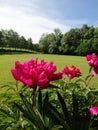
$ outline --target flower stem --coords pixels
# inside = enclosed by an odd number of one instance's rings
[[[89,85],[91,80],[92,80],[93,76],[92,74],[91,76],[88,81],[88,82],[85,83],[87,87]]]
[[[32,94],[32,98],[31,103],[33,107],[36,105],[36,93],[37,85],[36,85],[33,90]]]

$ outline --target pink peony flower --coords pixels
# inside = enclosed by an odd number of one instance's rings
[[[86,57],[88,63],[93,69],[92,70],[93,76],[96,76],[98,73],[98,55],[95,55],[95,53],[88,55]]]
[[[63,70],[62,73],[67,75],[68,77],[68,78],[72,79],[72,78],[81,76],[81,74],[80,69],[76,68],[75,66],[71,66],[71,67],[66,66]]]
[[[90,66],[95,67],[97,66],[98,68],[98,54],[97,56],[94,52],[93,54],[88,54],[86,57],[87,61]]]
[[[29,60],[31,61],[26,62],[25,61],[22,65],[19,61],[15,62],[15,68],[11,70],[11,72],[13,76],[16,80],[18,80],[32,88],[36,85],[37,85],[41,88],[47,88],[50,82],[51,81],[58,80],[62,78],[62,74],[61,72],[57,73],[54,72],[57,70],[56,66],[53,65],[53,62],[50,62],[49,64],[43,60],[39,63],[38,64],[38,59],[34,60],[34,59]]]
[[[91,114],[92,115],[97,115],[98,113],[98,106],[94,106],[90,108],[89,111]]]
[[[93,68],[93,76],[96,76],[98,73],[98,66],[97,66]]]

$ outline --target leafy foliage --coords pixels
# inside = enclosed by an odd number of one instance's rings
[[[19,130],[17,129],[24,130],[79,130],[77,129],[84,130],[97,130],[98,128],[98,116],[91,116],[89,109],[92,105],[94,106],[98,105],[98,90],[90,88],[90,82],[91,80],[94,76],[91,70],[95,71],[94,75],[98,75],[98,71],[93,69],[95,68],[93,67],[98,67],[98,55],[93,54],[91,55],[87,55],[87,61],[90,66],[91,66],[89,70],[89,75],[88,76],[84,78],[80,77],[82,75],[81,74],[80,70],[76,67],[67,67],[67,71],[66,72],[66,66],[63,71],[58,74],[54,73],[56,69],[56,66],[51,66],[54,64],[49,64],[43,61],[40,64],[36,62],[38,61],[33,60],[33,62],[28,62],[24,64],[19,67],[15,67],[15,69],[13,69],[14,75],[15,73],[14,77],[16,80],[16,84],[12,84],[10,83],[6,84],[2,84],[0,87],[3,91],[0,95],[0,101],[1,99],[0,108],[0,129],[3,130]],[[22,87],[19,83],[19,81],[23,81],[23,77],[24,79],[29,78],[33,81],[33,82],[32,86],[28,84],[29,82],[22,82],[25,84]],[[48,86],[46,86],[46,78],[50,78],[50,82],[52,76],[52,81],[62,79],[60,82],[53,83],[48,82]],[[68,78],[70,78],[68,80],[64,78],[62,78],[65,73]],[[96,106],[97,110],[93,115],[98,114],[98,106],[97,108]],[[76,77],[79,79],[75,80],[72,79]],[[35,72],[32,76],[30,72]],[[37,77],[37,76],[41,75],[41,78]],[[42,84],[39,84],[39,80],[40,82]],[[27,83],[28,86],[26,86],[26,83]],[[19,61],[18,64],[19,66]],[[42,71],[37,71],[40,70]],[[23,75],[26,74],[25,76]]]
[[[14,89],[15,85],[13,84],[7,85],[8,89],[7,92],[9,96],[6,95],[4,99],[2,100],[0,110],[0,121],[1,119],[0,125],[0,129],[5,129],[7,130],[12,129],[19,130],[17,129],[23,130],[21,129],[28,130],[79,130],[77,129],[84,130],[91,130],[91,128],[95,130],[96,130],[97,126],[96,123],[98,120],[97,118],[91,118],[91,116],[88,110],[92,103],[94,105],[98,103],[98,92],[89,88],[89,89],[85,87],[82,89],[83,86],[79,86],[79,82],[83,82],[82,80],[80,81],[79,80],[74,83],[61,83],[65,86],[59,87],[54,86],[56,85],[51,85],[50,89],[46,90],[40,90],[42,89],[38,88],[35,90],[31,90],[25,86]],[[53,94],[57,98],[53,99],[51,98]],[[4,92],[2,96],[2,93],[0,96],[1,99],[6,92]],[[5,85],[1,87],[4,89]],[[52,93],[54,90],[54,94]],[[77,85],[74,84],[78,83],[77,84]],[[8,93],[12,92],[11,93],[11,94]]]

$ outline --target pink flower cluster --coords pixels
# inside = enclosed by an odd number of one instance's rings
[[[37,85],[41,88],[47,88],[51,80],[52,81],[53,81],[61,79],[64,76],[62,75],[67,75],[68,77],[68,78],[72,79],[72,78],[81,76],[81,74],[80,69],[79,69],[74,66],[69,67],[67,66],[64,68],[62,72],[56,73],[55,73],[57,69],[56,66],[53,65],[53,62],[50,62],[49,64],[43,60],[42,59],[40,63],[38,63],[38,59],[34,60],[34,59],[29,60],[31,61],[25,62],[22,64],[18,61],[15,62],[15,68],[11,70],[11,72],[13,76],[15,79],[16,80],[20,81],[25,84],[32,88],[34,88],[35,85]]]
[[[98,73],[98,54],[97,56],[94,52],[93,54],[88,54],[86,57],[88,63],[93,69],[93,74],[95,77]]]
[[[92,106],[89,110],[89,111],[91,114],[92,115],[97,115],[98,113],[98,106]]]
[[[88,54],[86,57],[88,63],[93,69],[93,74],[95,77],[98,73],[98,54],[97,56],[94,52],[93,54]],[[89,111],[91,114],[92,115],[97,115],[98,113],[98,106],[92,106],[89,110]]]
[[[62,74],[61,72],[57,73],[54,72],[57,70],[56,66],[53,65],[53,62],[50,62],[49,64],[43,60],[42,59],[40,63],[38,63],[38,59],[34,60],[34,59],[29,60],[31,61],[25,62],[22,64],[18,61],[15,62],[15,68],[11,70],[12,75],[13,75],[16,80],[20,81],[25,84],[32,88],[34,88],[35,85],[37,85],[41,88],[47,88],[50,82],[51,81],[58,80],[62,78]]]
[[[64,71],[62,71],[64,75],[65,73],[68,77],[68,78],[72,79],[72,78],[81,76],[81,74],[80,69],[72,65],[71,67],[66,66],[63,70]]]

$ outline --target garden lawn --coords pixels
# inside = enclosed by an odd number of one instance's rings
[[[70,65],[74,65],[79,68],[80,68],[81,71],[83,75],[83,77],[86,77],[88,74],[89,69],[89,65],[88,65],[85,57],[77,56],[70,56],[58,55],[42,54],[15,54],[11,55],[0,55],[0,83],[15,82],[14,78],[12,76],[10,71],[12,67],[13,69],[14,67],[15,60],[16,61],[20,61],[22,63],[25,61],[27,61],[32,58],[34,59],[38,58],[40,62],[41,59],[43,59],[48,62],[53,61],[56,66],[57,66],[57,70],[60,71],[67,65],[70,66]],[[98,77],[97,77],[93,79],[91,83],[93,87],[94,87],[98,88]]]

